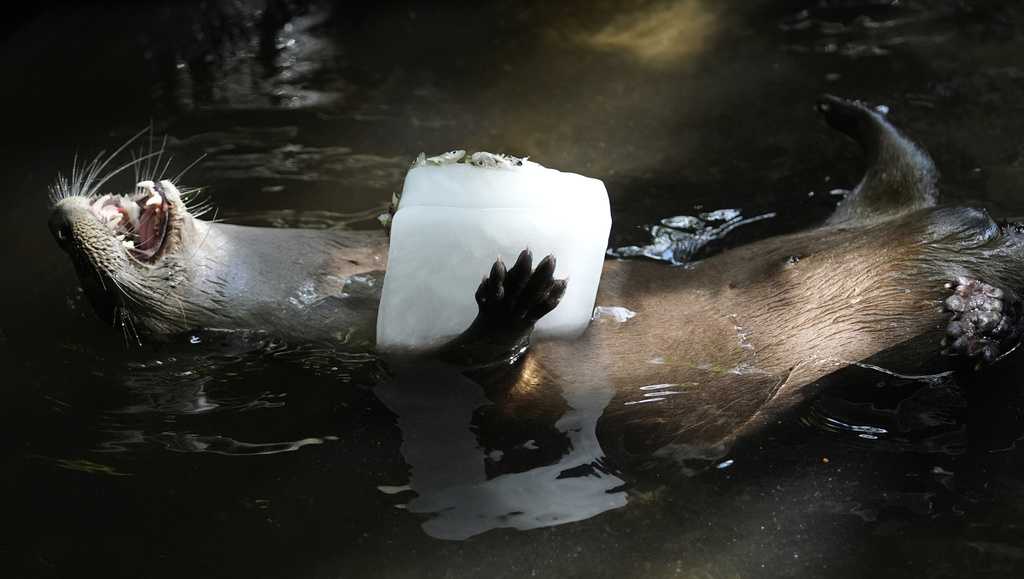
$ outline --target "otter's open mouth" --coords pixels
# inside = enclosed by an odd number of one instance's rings
[[[98,219],[107,226],[130,254],[141,261],[150,262],[159,256],[165,244],[171,208],[165,192],[160,184],[149,181],[142,181],[137,186],[141,191],[133,195],[103,195],[91,203],[91,210]]]

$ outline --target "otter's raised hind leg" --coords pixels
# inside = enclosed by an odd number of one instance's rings
[[[955,286],[948,284],[953,293],[944,303],[945,308],[952,313],[952,319],[948,325],[943,343],[947,347],[943,352],[949,355],[964,356],[978,360],[978,364],[990,364],[1019,342],[1022,331],[1022,305],[1019,300],[1013,299],[1000,289],[974,279],[959,277]]]
[[[567,281],[554,279],[555,257],[548,255],[534,269],[532,265],[532,252],[524,249],[511,269],[507,269],[500,258],[494,263],[488,276],[483,279],[475,294],[479,310],[473,322],[462,334],[441,348],[439,356],[447,362],[468,366],[485,364],[507,358],[527,345],[535,323],[557,306],[565,292]]]
[[[869,220],[936,205],[938,195],[938,173],[931,158],[925,150],[915,144],[890,123],[883,114],[858,101],[852,101],[825,94],[818,101],[817,108],[829,125],[857,141],[865,152],[867,167],[863,178],[853,191],[842,201],[828,222],[832,224],[855,220]]]

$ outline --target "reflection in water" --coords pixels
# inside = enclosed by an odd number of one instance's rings
[[[923,11],[909,3],[891,2],[880,2],[870,10],[852,10],[839,3],[823,3],[810,9],[801,10],[782,20],[778,27],[796,40],[787,48],[796,51],[810,51],[852,58],[885,56],[903,45],[926,46],[944,42],[950,37],[951,32],[939,32],[943,18],[957,15],[957,9],[954,5],[934,6],[928,11]]]
[[[347,83],[327,67],[341,58],[339,47],[320,29],[329,15],[324,9],[319,7],[310,13],[285,22],[274,40],[274,48],[278,51],[274,58],[261,92],[265,93],[276,106],[287,108],[299,108],[328,105],[342,97],[348,87]],[[245,95],[252,94],[250,86],[243,86],[241,92]]]
[[[963,393],[963,387],[951,372],[932,376],[909,377],[886,371],[867,365],[847,368],[841,375],[852,384],[877,384],[874,389],[857,391],[852,388],[836,388],[816,400],[807,410],[802,418],[804,423],[817,429],[851,437],[850,441],[880,451],[930,453],[958,456],[966,451],[968,444],[966,424],[967,400]]]
[[[220,153],[213,157],[205,164],[204,169],[216,172],[220,176],[227,179],[284,179],[306,181],[330,180],[339,181],[357,181],[375,187],[399,182],[408,168],[408,158],[385,158],[374,155],[354,153],[350,148],[341,146],[317,148],[294,144],[288,144],[276,149],[254,153]]]
[[[738,209],[721,209],[706,213],[701,213],[699,217],[683,215],[665,218],[660,221],[661,224],[647,227],[652,239],[650,244],[642,246],[628,246],[609,249],[607,255],[620,258],[644,257],[677,265],[682,265],[692,261],[701,254],[703,250],[713,243],[723,239],[736,228],[760,221],[773,218],[777,215],[772,212],[744,219]]]
[[[293,126],[263,127],[244,127],[236,126],[226,130],[201,132],[184,138],[168,140],[175,149],[195,153],[198,149],[210,156],[202,164],[203,171],[216,174],[218,178],[279,181],[328,181],[342,183],[357,183],[361,186],[375,188],[391,186],[402,181],[412,156],[385,156],[355,151],[351,147],[340,145],[317,146],[297,143],[300,128]]]
[[[343,213],[315,210],[294,210],[288,209],[264,211],[260,212],[249,211],[238,214],[227,212],[222,213],[224,220],[233,224],[282,228],[324,229],[336,227],[348,229],[354,226],[379,223],[379,216],[389,210],[385,204],[361,212]]]
[[[581,35],[580,40],[584,45],[603,50],[623,51],[646,64],[666,64],[676,59],[687,57],[705,48],[707,42],[716,30],[717,20],[708,2],[701,0],[676,0],[642,11],[624,13],[596,33]]]
[[[295,451],[305,446],[322,444],[327,440],[337,440],[335,436],[327,436],[322,438],[310,437],[294,441],[266,443],[251,443],[241,442],[227,437],[215,435],[199,435],[192,433],[171,433],[167,432],[150,437],[152,441],[162,444],[166,449],[177,452],[202,453],[210,453],[230,456],[235,455],[245,456],[256,455],[264,455]]]
[[[54,465],[68,470],[77,471],[90,474],[121,477],[128,476],[132,476],[132,473],[122,472],[110,466],[84,459],[61,459],[37,455],[35,458]]]
[[[137,452],[152,446],[178,452],[230,455],[265,455],[292,451],[337,439],[337,435],[308,430],[315,424],[293,415],[297,411],[307,411],[307,403],[322,404],[324,400],[308,400],[317,390],[292,392],[289,382],[297,376],[310,383],[320,380],[335,387],[350,390],[353,376],[360,381],[371,379],[378,365],[371,354],[341,352],[329,346],[312,344],[292,345],[261,333],[208,331],[184,336],[177,342],[126,354],[120,364],[106,366],[101,377],[107,385],[101,397],[107,402],[97,419],[92,452]],[[70,403],[53,397],[49,403],[60,404],[64,412],[71,412],[77,402],[72,394]],[[268,436],[288,438],[267,441]],[[269,420],[275,428],[265,427]]]
[[[432,538],[465,539],[495,528],[533,529],[583,520],[626,504],[625,483],[604,466],[604,455],[596,435],[597,423],[613,392],[581,392],[570,397],[567,411],[553,423],[540,426],[538,432],[553,427],[558,434],[553,441],[549,434],[525,434],[515,439],[515,444],[491,448],[492,441],[481,440],[486,414],[480,411],[491,404],[479,385],[450,368],[436,367],[398,374],[395,380],[375,389],[379,398],[395,413],[403,435],[402,453],[411,470],[408,488],[417,494],[405,505],[409,512],[433,515],[422,527]],[[501,465],[495,477],[488,474],[488,465],[525,458],[527,464]],[[384,487],[382,492],[395,492],[394,487]],[[546,465],[543,458],[553,458],[554,462]]]
[[[177,109],[209,108],[254,109],[273,107],[291,109],[330,105],[347,93],[348,85],[330,66],[341,57],[337,47],[322,29],[330,13],[321,5],[301,7],[301,3],[284,0],[251,0],[229,1],[219,0],[207,4],[200,10],[186,8],[171,15],[163,13],[157,24],[183,27],[168,34],[167,30],[153,31],[157,39],[149,56],[161,70],[165,94]]]

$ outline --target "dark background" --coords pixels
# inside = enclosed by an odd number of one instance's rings
[[[3,128],[0,165],[3,186],[0,394],[4,575],[13,577],[118,576],[709,576],[1012,576],[1023,569],[1020,361],[938,385],[902,382],[867,371],[844,372],[827,395],[777,429],[735,449],[731,466],[688,476],[659,461],[621,473],[629,482],[629,505],[578,523],[528,531],[497,529],[463,542],[432,540],[419,528],[423,518],[395,507],[404,500],[376,490],[408,479],[394,417],[373,395],[377,366],[365,357],[228,336],[203,336],[201,343],[132,346],[94,317],[78,289],[71,266],[48,236],[46,188],[74,157],[111,149],[150,122],[182,167],[205,154],[183,183],[203,186],[224,220],[261,224],[371,228],[416,154],[459,147],[527,154],[544,164],[605,179],[614,206],[613,246],[645,241],[643,227],[662,218],[724,208],[777,216],[737,230],[710,250],[815,225],[837,201],[828,191],[854,185],[861,167],[857,147],[827,129],[812,110],[816,94],[830,92],[889,106],[891,118],[932,153],[943,175],[944,201],[982,205],[998,216],[1024,215],[1024,66],[1024,8],[1016,2],[822,0],[794,1],[329,3],[225,0],[202,2],[42,2],[6,8],[0,20]],[[882,429],[872,439],[852,425]]]

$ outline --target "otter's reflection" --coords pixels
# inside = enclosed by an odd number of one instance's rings
[[[502,408],[491,401],[478,383],[449,367],[439,365],[398,371],[394,380],[375,389],[379,398],[396,416],[403,435],[402,454],[410,469],[409,488],[418,495],[405,506],[410,512],[433,515],[422,527],[432,538],[465,539],[495,528],[532,529],[583,520],[627,504],[624,481],[607,470],[596,432],[597,422],[614,392],[598,389],[565,394],[560,407],[535,420],[505,419]]]

